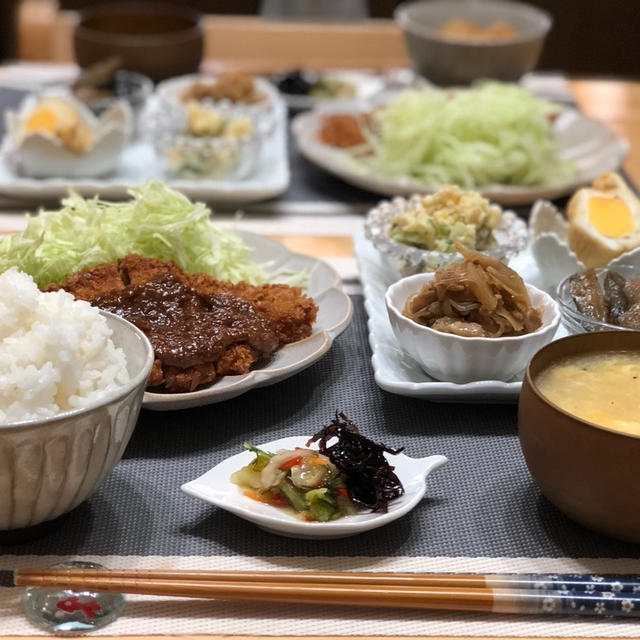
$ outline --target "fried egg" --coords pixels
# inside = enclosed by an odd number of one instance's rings
[[[640,246],[640,201],[618,174],[606,171],[596,178],[590,187],[581,189],[574,194],[567,206],[568,230],[568,246],[586,266],[590,268],[606,264],[618,255]]]

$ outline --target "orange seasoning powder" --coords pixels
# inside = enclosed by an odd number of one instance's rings
[[[344,148],[355,146],[365,142],[358,117],[353,115],[336,113],[324,117],[318,136],[321,141],[329,145]]]

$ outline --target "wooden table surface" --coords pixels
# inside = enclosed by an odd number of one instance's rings
[[[640,82],[584,79],[570,81],[570,87],[581,110],[587,115],[605,122],[610,128],[629,142],[630,148],[629,153],[623,164],[624,168],[636,185],[640,187]]]

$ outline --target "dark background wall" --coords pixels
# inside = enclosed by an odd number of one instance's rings
[[[539,68],[550,70],[563,70],[571,74],[640,77],[640,0],[529,0],[529,3],[545,9],[554,16],[554,26],[545,45]],[[228,14],[254,14],[259,12],[260,0],[180,0],[179,4],[187,4],[204,12]],[[370,17],[390,17],[400,0],[369,0]],[[102,4],[106,0],[61,0],[60,5],[66,9],[77,9],[94,4]],[[0,6],[11,6],[11,0],[0,0]],[[6,23],[3,19],[0,23],[0,29],[6,30]],[[152,4],[156,0],[146,0]]]

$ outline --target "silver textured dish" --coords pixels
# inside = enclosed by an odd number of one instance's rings
[[[389,235],[390,220],[411,206],[419,204],[422,196],[415,195],[408,199],[397,197],[390,201],[383,201],[368,213],[365,223],[365,235],[373,244],[387,264],[402,277],[422,272],[432,271],[452,263],[462,261],[462,256],[457,252],[444,252],[422,249],[395,241]],[[510,211],[503,212],[501,224],[493,233],[496,243],[495,247],[481,251],[502,260],[510,260],[527,246],[527,224]]]
[[[173,178],[200,179],[242,179],[252,174],[258,165],[262,148],[275,126],[273,118],[267,114],[260,115],[229,103],[222,104],[214,103],[216,112],[222,117],[232,119],[246,117],[251,121],[251,130],[247,134],[237,137],[221,135],[211,136],[196,136],[189,133],[185,111],[181,106],[157,101],[147,115],[143,130],[164,165],[165,172]]]

